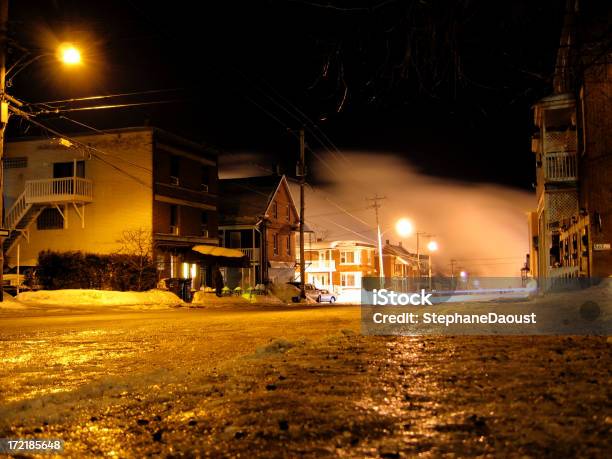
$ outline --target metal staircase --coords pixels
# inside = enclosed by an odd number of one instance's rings
[[[55,207],[59,209],[59,205],[72,204],[79,215],[84,226],[84,212],[78,206],[93,201],[93,186],[92,181],[76,177],[54,179],[30,180],[25,182],[25,189],[5,215],[4,227],[10,230],[9,236],[5,238],[3,245],[5,253],[11,249],[23,234],[29,241],[29,231],[30,227],[44,209],[48,207]]]

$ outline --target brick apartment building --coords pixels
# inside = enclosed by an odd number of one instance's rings
[[[612,274],[612,142],[612,54],[609,35],[610,11],[605,2],[577,2],[569,1],[561,37],[553,83],[553,94],[539,101],[534,108],[534,118],[538,131],[532,139],[532,149],[536,156],[537,194],[538,209],[529,215],[530,251],[530,270],[532,275],[541,279],[561,277],[608,277]]]

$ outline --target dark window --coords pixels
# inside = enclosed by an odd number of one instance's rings
[[[208,190],[208,186],[210,181],[210,168],[207,166],[202,166],[201,169],[201,180],[202,188],[206,191]]]
[[[274,255],[278,255],[279,253],[279,243],[278,238],[279,238],[278,234],[274,234],[273,237],[273,251]]]
[[[175,205],[171,205],[170,208],[170,225],[175,227],[178,223],[178,207]]]
[[[230,232],[230,248],[240,248],[241,246],[241,233],[238,231],[233,231],[235,232]]]
[[[63,178],[76,176],[81,178],[85,178],[85,162],[82,160],[76,162],[76,173],[75,175],[74,167],[75,161],[65,162],[59,162],[53,164],[53,178]]]
[[[274,202],[273,205],[273,216],[276,220],[278,217],[278,207],[277,202]]]
[[[290,255],[291,255],[292,251],[291,246],[291,235],[287,236],[286,243],[287,254]]]
[[[201,232],[202,236],[207,237],[208,237],[208,214],[206,211],[202,211],[201,214]]]
[[[23,168],[27,168],[28,164],[28,158],[26,157],[17,157],[13,158],[4,158],[4,169]]]
[[[37,219],[37,229],[39,230],[64,229],[64,220],[62,216],[57,208],[47,208],[42,211],[39,215]]]
[[[286,218],[287,222],[290,222],[291,220],[291,213],[290,206],[288,203],[286,206]]]
[[[177,183],[180,175],[180,159],[177,155],[172,155],[170,158],[170,171],[171,181],[174,179]]]

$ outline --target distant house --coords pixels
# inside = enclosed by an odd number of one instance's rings
[[[150,127],[143,127],[73,135],[69,139],[25,138],[8,143],[4,159],[5,191],[4,225],[12,231],[3,243],[8,265],[12,267],[17,263],[17,248],[19,244],[21,265],[35,266],[39,252],[44,250],[112,253],[121,249],[123,232],[140,230],[150,236],[160,277],[191,277],[195,286],[211,282],[212,265],[223,263],[224,259],[200,254],[192,250],[196,245],[218,246],[217,176],[217,153],[211,149],[161,130]]]
[[[366,242],[350,240],[352,241],[322,241],[307,243],[305,247],[306,283],[311,283],[317,287],[338,293],[340,301],[358,301],[363,277],[377,275],[375,267],[375,245]],[[299,280],[299,269],[295,274]]]
[[[383,270],[386,278],[427,277],[429,272],[429,256],[426,254],[421,254],[417,257],[416,253],[412,253],[404,248],[401,241],[396,245],[392,244],[387,239],[383,248]],[[379,261],[377,256],[376,263],[377,270],[379,265]]]
[[[219,228],[221,245],[228,248],[238,249],[248,256],[250,263],[250,268],[227,268],[226,279],[229,286],[234,287],[240,285],[244,287],[270,283],[281,283],[293,280],[293,275],[296,265],[295,234],[298,230],[299,216],[285,176],[267,176],[220,180],[220,221]]]

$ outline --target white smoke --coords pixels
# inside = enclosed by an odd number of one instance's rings
[[[322,161],[316,161],[311,172],[319,181],[322,177],[328,184],[306,188],[306,222],[317,235],[328,240],[359,239],[374,243],[376,239],[374,210],[368,207],[371,203],[365,200],[375,194],[387,197],[381,202],[380,217],[384,240],[388,239],[396,245],[401,239],[403,246],[412,251],[416,250],[416,237],[401,238],[394,230],[395,222],[402,217],[411,219],[418,231],[434,234],[440,250],[432,255],[434,272],[450,273],[450,260],[456,258],[455,269],[468,271],[472,275],[503,276],[518,276],[529,248],[526,213],[535,207],[535,197],[530,193],[494,184],[476,184],[466,181],[437,178],[422,174],[397,155],[382,153],[344,152],[343,157],[326,155]],[[263,175],[261,170],[253,166],[242,168],[240,175]],[[299,188],[292,182],[292,189],[296,203],[299,207]],[[427,238],[421,238],[421,253],[426,253]],[[235,161],[233,173],[237,172]]]

